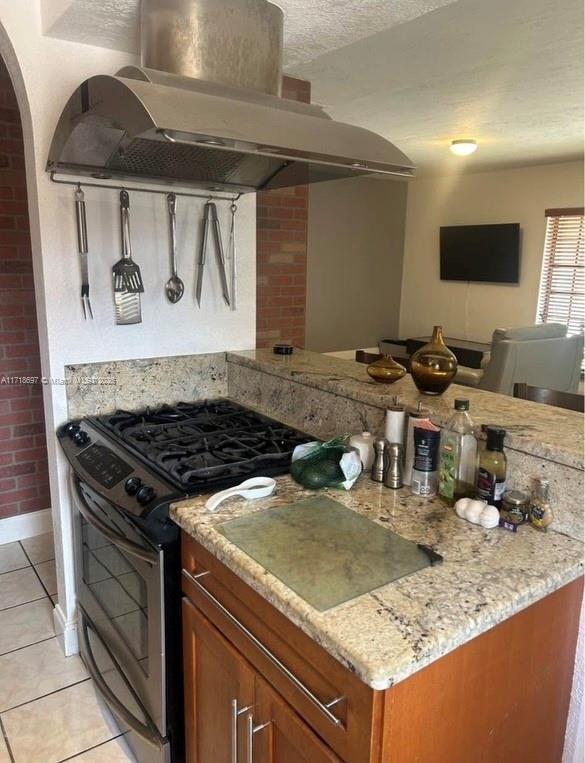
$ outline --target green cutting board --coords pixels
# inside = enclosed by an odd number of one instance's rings
[[[317,496],[305,500],[228,521],[216,527],[224,536],[283,582],[317,610],[323,611],[431,565],[430,557],[414,543],[364,517],[326,496]]]

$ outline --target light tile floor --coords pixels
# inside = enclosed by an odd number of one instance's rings
[[[23,541],[0,545],[0,763],[61,763],[66,760],[81,763],[128,763],[131,759],[118,732],[112,729],[103,716],[83,663],[78,656],[65,657],[54,634],[52,612],[57,593],[52,533]]]

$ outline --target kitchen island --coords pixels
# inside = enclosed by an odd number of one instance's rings
[[[278,493],[263,502],[245,504],[235,499],[213,516],[203,511],[204,496],[173,505],[171,515],[183,529],[183,631],[188,762],[250,761],[250,746],[255,761],[380,763],[435,760],[456,763],[555,762],[561,759],[582,593],[583,525],[583,415],[455,385],[439,398],[420,396],[409,376],[388,388],[371,382],[363,365],[301,351],[286,359],[265,350],[118,362],[72,368],[68,410],[72,418],[103,411],[224,396],[319,438],[368,429],[377,435],[383,432],[385,409],[396,394],[408,407],[422,401],[437,424],[446,423],[456,397],[469,397],[475,424],[498,424],[507,429],[508,487],[528,490],[534,477],[549,478],[555,519],[547,534],[522,526],[517,534],[471,526],[436,501],[414,498],[405,490],[394,492],[374,484],[364,475],[349,493],[329,492],[346,510],[442,554],[444,562],[380,587],[320,612],[224,537],[217,525],[243,514],[254,515],[303,498],[307,493],[284,477],[278,480]],[[113,384],[99,387],[75,381],[96,375],[112,377]]]
[[[413,497],[407,489],[392,492],[363,475],[351,491],[326,491],[334,500],[403,537],[432,548],[444,561],[320,613],[218,531],[227,520],[268,510],[314,496],[287,477],[279,478],[274,496],[251,502],[233,498],[212,515],[205,510],[205,495],[173,505],[170,516],[183,528],[186,607],[184,614],[187,643],[205,628],[203,621],[193,622],[198,612],[213,623],[203,637],[221,633],[236,640],[241,634],[217,607],[218,601],[257,637],[290,666],[318,685],[314,672],[321,669],[326,679],[320,697],[333,701],[339,691],[348,704],[340,709],[343,728],[336,728],[294,689],[272,684],[337,757],[293,757],[289,760],[403,761],[422,760],[432,748],[435,761],[469,761],[470,743],[477,749],[472,759],[490,761],[527,760],[548,762],[560,760],[571,681],[577,631],[583,567],[583,543],[556,532],[540,533],[525,525],[515,534],[500,529],[484,530],[461,519],[435,499]],[[254,665],[254,652],[244,638],[244,644],[232,643]],[[299,651],[291,655],[277,637],[291,624],[286,641]],[[282,760],[268,755],[258,736],[258,760]],[[186,664],[191,691],[198,672]],[[297,663],[310,650],[309,641],[318,651],[305,658],[311,667]],[[197,723],[193,719],[187,735],[193,745]],[[530,757],[511,757],[519,744]],[[185,647],[186,663],[197,649]],[[270,683],[260,660],[256,669]],[[286,735],[288,723],[281,719],[280,733]],[[216,599],[211,605],[202,587]],[[308,538],[307,553],[316,553]],[[254,715],[254,724],[267,721]],[[198,576],[194,587],[188,575]],[[241,702],[255,704],[249,696]]]

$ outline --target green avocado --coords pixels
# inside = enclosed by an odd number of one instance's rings
[[[326,459],[308,464],[303,471],[300,480],[306,488],[315,490],[323,488],[333,484],[336,484],[344,480],[344,476],[338,463],[329,459]]]

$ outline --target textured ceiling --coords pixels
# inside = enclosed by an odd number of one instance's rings
[[[332,0],[278,0],[285,11],[285,70],[312,81],[314,100],[324,105],[335,118],[369,128],[391,139],[413,159],[423,173],[566,160],[583,155],[583,12],[581,0]],[[134,53],[138,50],[137,15],[140,0],[41,0],[45,34]],[[448,153],[449,140],[462,137],[475,137],[481,146],[476,154],[463,160]]]
[[[294,73],[313,82],[313,99],[324,105],[334,118],[365,126],[391,139],[418,165],[421,173],[482,169],[569,160],[583,155],[583,8],[581,0],[462,0],[293,68]],[[470,137],[479,140],[479,150],[468,158],[455,157],[447,150],[451,139]]]
[[[277,4],[285,11],[285,67],[308,61],[324,53],[352,43],[393,25],[403,23],[455,0],[317,0],[278,0]],[[41,0],[45,30],[48,35],[129,52],[139,52],[137,23],[140,0]]]

